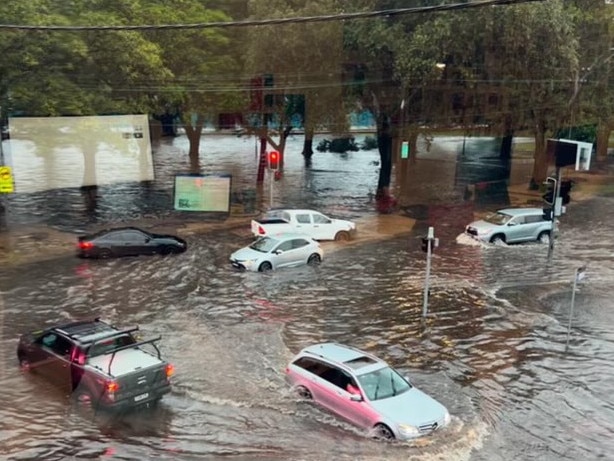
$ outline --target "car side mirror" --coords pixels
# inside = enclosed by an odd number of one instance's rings
[[[284,252],[281,250],[275,250],[273,253],[277,255],[281,254]]]
[[[359,402],[363,401],[363,399],[361,395],[357,394],[351,394],[350,396],[350,400],[354,402]]]
[[[511,222],[506,225],[508,226],[515,226],[518,224],[515,222]]]

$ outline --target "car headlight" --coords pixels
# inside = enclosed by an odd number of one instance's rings
[[[399,430],[402,435],[406,437],[414,437],[420,435],[420,433],[417,427],[411,425],[405,424],[399,424]]]
[[[481,235],[486,235],[490,234],[493,230],[494,229],[481,229],[483,230],[478,230],[478,234]]]

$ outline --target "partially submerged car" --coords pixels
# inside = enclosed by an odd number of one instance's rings
[[[496,243],[502,242],[507,244],[531,241],[538,241],[542,243],[548,243],[552,235],[553,223],[552,221],[544,219],[544,211],[540,208],[506,208],[490,214],[483,219],[475,221],[467,225],[465,229],[465,233],[473,238],[483,242]]]
[[[351,239],[356,234],[356,224],[351,221],[331,218],[319,212],[311,210],[293,209],[275,209],[267,212],[263,218],[252,220],[251,225],[252,234],[257,237],[282,233],[286,232],[299,233],[306,235],[315,240],[329,240],[346,241]]]
[[[355,348],[335,343],[322,343],[305,348],[294,357],[286,369],[286,380],[301,397],[312,400],[329,411],[383,439],[411,439],[429,434],[448,425],[451,419],[448,410],[440,403],[417,388],[384,361],[370,354]]]
[[[156,343],[161,337],[154,338],[144,341],[139,341],[134,337],[139,328],[119,329],[98,319],[72,322],[24,334],[20,337],[17,350],[17,356],[22,370],[36,372],[72,394],[77,402],[83,406],[110,409],[125,409],[158,402],[163,396],[171,390],[171,378],[174,373],[174,366],[162,359]]]
[[[318,242],[305,235],[289,233],[282,233],[256,239],[253,243],[233,253],[230,257],[230,261],[233,267],[244,270],[264,272],[284,267],[290,267],[304,265],[319,265],[323,257],[323,250]]]
[[[185,252],[187,248],[187,242],[177,236],[151,233],[135,227],[123,227],[101,231],[95,234],[79,236],[77,244],[77,256],[84,258],[103,258],[158,254],[166,255]]]

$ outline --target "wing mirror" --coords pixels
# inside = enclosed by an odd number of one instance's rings
[[[350,396],[350,400],[354,402],[359,402],[363,401],[363,399],[361,395],[353,394]]]
[[[508,226],[515,226],[518,224],[515,222],[511,222],[506,225]]]

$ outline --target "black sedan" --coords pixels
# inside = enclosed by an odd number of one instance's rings
[[[185,252],[188,244],[181,238],[170,235],[155,234],[133,227],[125,227],[101,231],[95,234],[78,237],[77,251],[78,257],[89,258],[104,258],[124,256],[131,256],[153,254],[161,254],[165,255]]]

